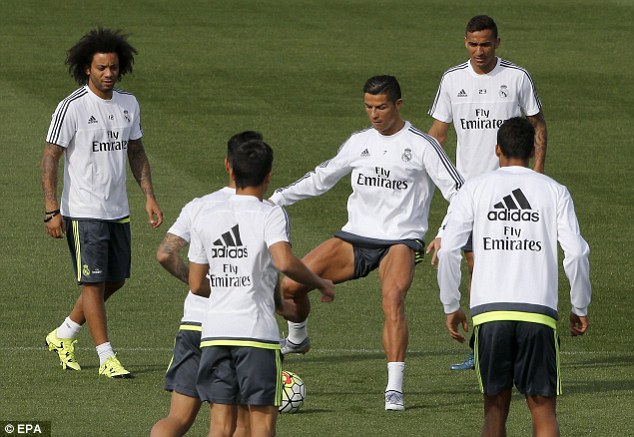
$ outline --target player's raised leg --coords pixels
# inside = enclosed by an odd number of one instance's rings
[[[288,320],[288,337],[281,341],[281,353],[306,353],[310,347],[310,342],[307,332],[306,322],[310,309],[310,301],[308,297],[309,288],[290,279],[285,277],[282,283],[284,299],[284,311],[280,314]],[[351,244],[338,238],[331,238],[320,244],[305,256],[302,261],[308,268],[320,277],[331,280],[336,284],[352,279],[354,275],[354,252]]]
[[[380,263],[379,271],[382,287],[382,294],[384,317],[383,344],[387,360],[388,380],[385,392],[385,410],[404,410],[403,393],[403,379],[408,339],[408,327],[405,312],[405,300],[414,275],[414,251],[405,245],[399,244],[391,247],[389,251]]]

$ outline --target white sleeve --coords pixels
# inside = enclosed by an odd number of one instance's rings
[[[195,227],[191,231],[191,238],[188,255],[189,261],[198,264],[209,264],[209,261],[207,257],[203,243],[202,235],[198,232],[201,231]]]
[[[57,145],[64,148],[67,148],[77,132],[77,119],[76,106],[70,103],[66,100],[62,100],[58,105],[52,116],[51,124],[50,124],[46,139],[46,142]]]
[[[423,159],[424,166],[427,173],[435,184],[440,190],[444,198],[449,201],[453,198],[464,183],[464,179],[452,162],[436,139],[428,135],[426,137],[431,147],[426,148]]]
[[[536,88],[530,75],[531,74],[524,70],[525,73],[520,86],[519,99],[520,108],[526,116],[533,116],[537,114],[541,111],[541,103],[538,96]]]
[[[192,226],[190,212],[189,214],[193,200],[184,206],[174,224],[169,228],[168,233],[172,234],[181,238],[187,242],[189,242],[191,238],[191,228]]]
[[[460,309],[460,295],[459,287],[461,279],[461,249],[466,244],[473,227],[473,209],[468,190],[462,190],[451,201],[451,212],[447,217],[447,222],[438,255],[438,265],[437,278],[440,291],[440,300],[447,315]]]
[[[448,124],[453,122],[453,118],[452,113],[451,100],[446,88],[445,75],[442,76],[434,101],[428,111],[428,115],[435,119]]]
[[[141,114],[140,107],[138,102],[135,97],[135,112],[136,116],[130,133],[130,140],[137,140],[143,138],[143,133],[141,125]]]
[[[288,217],[285,211],[282,207],[277,206],[272,208],[270,213],[266,216],[265,233],[264,237],[267,248],[278,242],[290,242],[289,233],[289,229],[290,227]]]
[[[341,147],[335,157],[322,163],[312,171],[290,185],[276,190],[269,200],[277,205],[283,206],[290,205],[298,201],[306,198],[319,196],[332,188],[342,177],[351,172],[350,160],[346,141]]]
[[[560,197],[557,214],[557,227],[558,240],[564,253],[563,267],[570,284],[570,296],[572,307],[572,311],[579,316],[587,316],[587,308],[591,300],[591,286],[589,278],[589,247],[587,243],[581,235],[572,199],[567,189],[564,187]]]

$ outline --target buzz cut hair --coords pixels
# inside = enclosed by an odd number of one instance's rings
[[[83,85],[88,84],[88,77],[85,70],[89,68],[96,53],[117,53],[119,60],[119,81],[125,75],[133,71],[134,57],[138,52],[128,41],[128,35],[119,30],[115,30],[99,27],[90,31],[81,38],[74,46],[69,49],[65,63],[69,66],[69,72],[78,84]]]
[[[390,102],[395,103],[401,99],[401,91],[399,83],[396,77],[388,75],[377,75],[379,76],[374,76],[368,79],[363,87],[364,93],[375,95],[386,94]]]
[[[507,158],[516,158],[526,160],[530,158],[534,148],[534,139],[535,131],[533,126],[526,118],[520,117],[514,117],[503,122],[497,133],[497,142],[503,154]]]
[[[493,33],[493,36],[496,40],[498,37],[498,31],[497,26],[495,22],[490,16],[484,15],[479,15],[471,18],[467,24],[465,33],[465,37],[469,33],[490,29]]]

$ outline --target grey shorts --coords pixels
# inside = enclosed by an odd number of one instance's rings
[[[561,393],[559,361],[559,339],[555,330],[548,325],[531,322],[508,321],[492,321],[475,326],[475,350],[476,368],[481,385],[482,393],[488,396],[494,396],[505,390],[510,389],[515,385],[520,393],[530,396],[554,397]]]
[[[196,382],[201,354],[200,344],[201,336],[201,329],[200,325],[196,326],[192,325],[184,329],[183,325],[176,336],[172,359],[164,378],[164,389],[168,391],[175,391],[178,393],[192,397],[198,398],[198,393],[196,389]]]
[[[131,239],[129,218],[118,221],[109,221],[85,219],[78,220],[64,217],[67,241],[69,247],[76,280],[78,284],[108,282],[118,282],[130,277],[131,261]]]
[[[207,346],[202,348],[202,352],[196,385],[200,399],[212,403],[234,405],[279,406],[281,402],[281,355],[279,349],[269,349],[245,346]]]
[[[422,261],[424,253],[424,241],[414,239],[400,240],[379,240],[362,237],[342,231],[338,231],[334,236],[351,244],[352,244],[354,253],[354,272],[352,280],[364,277],[377,268],[383,258],[394,244],[403,244],[411,248],[415,253],[415,263],[417,264]]]

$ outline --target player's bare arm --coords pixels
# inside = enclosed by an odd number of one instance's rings
[[[547,127],[543,112],[540,111],[539,113],[533,116],[528,116],[527,120],[531,123],[535,130],[535,143],[534,170],[541,173],[544,173],[547,144]]]
[[[162,224],[163,218],[163,214],[157,202],[154,194],[149,161],[145,152],[142,141],[140,140],[130,140],[128,144],[128,157],[130,164],[131,170],[139,186],[146,197],[146,210],[150,224],[153,228],[157,228]]]
[[[59,205],[57,197],[58,173],[58,167],[59,161],[64,152],[63,148],[54,144],[46,143],[41,162],[41,181],[45,199],[45,227],[47,232],[54,238],[61,238],[64,233],[62,217],[59,211]]]
[[[180,256],[180,253],[183,248],[188,245],[187,241],[175,235],[168,232],[159,247],[156,254],[157,260],[163,268],[178,279],[187,284],[189,279],[189,267]]]
[[[291,251],[290,246],[287,242],[279,242],[270,246],[269,249],[275,265],[278,270],[293,280],[300,283],[319,290],[322,294],[321,299],[322,302],[329,302],[333,301],[335,296],[334,285],[331,280],[321,278],[306,267]]]
[[[439,142],[442,147],[447,139],[450,124],[442,122],[438,120],[434,120],[434,121],[428,132],[428,134],[434,137]]]
[[[209,297],[211,292],[209,281],[207,277],[207,274],[209,270],[209,264],[190,263],[189,270],[189,285],[191,290],[194,294],[199,295],[205,297]]]

